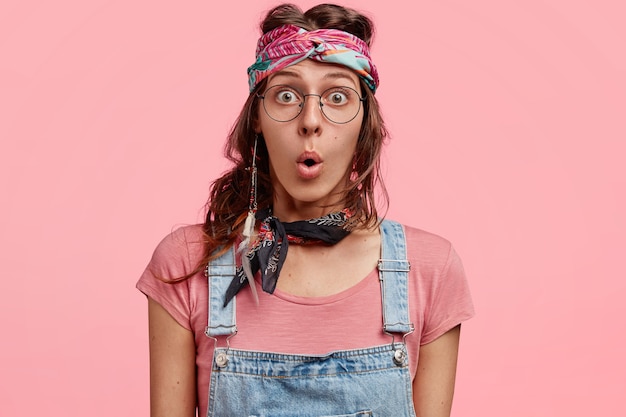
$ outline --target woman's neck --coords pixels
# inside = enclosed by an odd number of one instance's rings
[[[306,202],[302,202],[290,201],[289,204],[281,204],[280,199],[275,198],[271,213],[283,222],[289,222],[312,219],[321,217],[333,212],[337,212],[345,208],[340,204],[329,205],[331,204],[321,205],[317,202],[313,204]]]

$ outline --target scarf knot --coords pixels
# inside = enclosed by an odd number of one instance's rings
[[[224,306],[228,304],[237,293],[248,283],[254,285],[254,275],[260,271],[262,286],[264,291],[271,294],[274,292],[279,275],[286,258],[288,249],[290,243],[302,245],[324,244],[333,245],[339,242],[350,233],[348,226],[352,213],[348,208],[318,218],[292,222],[282,222],[276,217],[271,214],[270,208],[257,212],[256,218],[261,221],[258,235],[247,251],[242,257],[242,266],[238,267],[235,275],[226,292]]]

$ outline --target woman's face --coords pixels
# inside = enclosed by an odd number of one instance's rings
[[[307,59],[270,76],[265,91],[265,100],[280,100],[280,107],[294,100],[293,90],[307,95],[300,114],[295,119],[285,122],[277,121],[268,116],[261,101],[258,109],[259,115],[257,129],[263,134],[269,154],[270,173],[274,190],[274,213],[284,221],[316,217],[341,208],[341,195],[349,178],[364,112],[361,104],[355,118],[345,124],[337,124],[325,117],[320,108],[320,94],[334,87],[349,87],[360,93],[359,77],[352,71],[339,65],[320,63]],[[328,96],[334,102],[341,103],[345,98],[338,88],[339,94]],[[332,115],[332,111],[344,111],[340,108],[328,105],[324,107],[328,115]],[[272,91],[280,90],[277,96],[268,89],[279,85],[291,86],[294,90],[275,87]]]

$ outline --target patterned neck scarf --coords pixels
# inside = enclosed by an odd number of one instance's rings
[[[317,61],[342,65],[356,72],[363,80],[374,93],[379,84],[379,79],[377,70],[371,59],[368,45],[361,39],[347,32],[334,29],[318,29],[311,32],[293,25],[287,24],[276,28],[262,35],[258,42],[256,52],[256,62],[248,68],[249,88],[251,93],[262,79],[289,66],[296,64],[308,58]]]
[[[253,294],[256,295],[253,280],[256,273],[260,271],[263,291],[271,294],[274,292],[280,272],[286,258],[288,249],[290,243],[303,245],[316,244],[335,245],[351,232],[346,227],[353,212],[346,209],[313,219],[286,223],[280,222],[278,218],[272,215],[270,209],[258,211],[256,218],[262,219],[258,236],[247,253],[242,260],[242,266],[238,267],[235,276],[231,282],[225,296],[224,307],[249,281],[253,290]]]

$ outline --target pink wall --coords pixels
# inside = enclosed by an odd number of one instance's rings
[[[550,417],[554,416],[625,415],[626,362],[624,358],[626,190],[626,68],[624,7],[620,1],[599,0],[451,1],[429,2],[350,0],[349,4],[370,12],[380,29],[373,51],[382,79],[379,96],[393,136],[384,156],[392,205],[388,216],[449,237],[460,251],[470,277],[478,315],[464,326],[454,416]],[[252,63],[257,19],[272,2],[185,2],[63,0],[4,2],[0,5],[0,182],[2,191],[0,309],[0,416],[142,416],[148,414],[148,375],[146,301],[133,287],[159,239],[178,224],[200,221],[210,180],[227,167],[221,156],[222,141],[246,94],[245,68]]]

